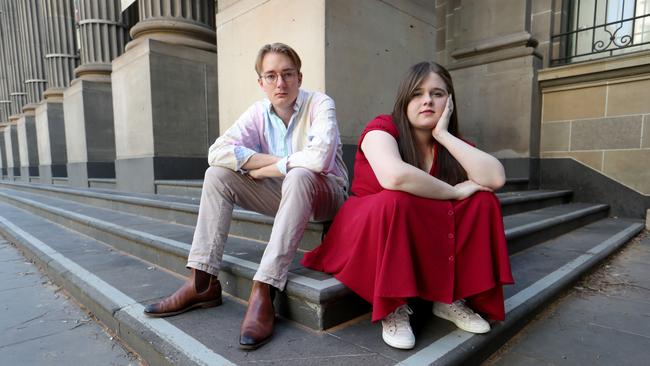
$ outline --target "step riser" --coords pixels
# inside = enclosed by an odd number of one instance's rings
[[[567,194],[567,195],[560,197],[547,198],[543,199],[520,202],[514,204],[502,205],[502,212],[503,216],[507,216],[515,214],[539,209],[567,203],[571,202],[571,196]]]
[[[132,237],[127,233],[121,233],[109,228],[105,228],[98,224],[60,215],[44,208],[32,205],[4,195],[0,195],[0,201],[4,202],[25,210],[70,229],[83,234],[117,249],[161,267],[185,276],[190,275],[185,266],[189,250],[182,250],[175,248],[168,250],[161,249],[160,243],[152,243],[143,238]],[[334,326],[362,314],[367,311],[367,305],[356,296],[351,294],[333,303],[316,303],[308,299],[295,296],[290,296],[286,292],[279,294],[277,301],[279,314],[313,329],[319,330]],[[247,300],[251,289],[254,270],[234,266],[224,261],[220,277],[224,291],[243,300]]]
[[[181,186],[160,184],[156,184],[156,194],[167,195],[195,198],[201,198],[202,189],[199,187]]]
[[[36,187],[20,186],[8,185],[8,188],[35,194],[38,194],[102,208],[110,209],[151,218],[195,227],[198,215],[198,205],[196,211],[192,212],[159,207],[141,205],[132,203],[78,195],[71,193],[53,191],[40,189]],[[230,231],[230,234],[244,238],[260,241],[266,243],[270,237],[272,228],[272,223],[262,223],[240,218],[235,214],[232,219]],[[299,249],[307,251],[312,249],[320,244],[322,236],[322,231],[308,226],[299,245]]]
[[[528,181],[524,182],[510,182],[506,181],[506,184],[496,192],[506,192],[521,191],[529,189],[529,183]]]
[[[608,214],[608,210],[599,210],[599,211],[591,213],[587,215],[572,219],[563,223],[554,225],[543,230],[530,233],[517,237],[508,236],[508,250],[511,255],[515,253],[526,249],[543,242],[567,233],[573,230],[606,217]]]

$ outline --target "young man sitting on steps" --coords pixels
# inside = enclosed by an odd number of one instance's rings
[[[331,220],[346,197],[347,171],[343,162],[341,145],[333,100],[325,94],[300,89],[302,79],[300,58],[292,48],[280,43],[264,45],[258,53],[255,65],[259,85],[268,98],[255,103],[210,147],[208,159],[210,165],[205,174],[198,218],[187,266],[193,270],[186,284],[169,297],[144,309],[147,315],[160,317],[175,315],[194,308],[221,305],[221,286],[217,278],[230,225],[234,205],[267,215],[275,216],[271,236],[255,275],[246,313],[241,326],[240,347],[246,349],[255,349],[268,341],[273,333],[275,314],[273,306],[272,293],[285,287],[288,269],[309,220]]]

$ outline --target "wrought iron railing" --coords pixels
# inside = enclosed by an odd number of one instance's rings
[[[557,65],[616,55],[622,53],[650,49],[650,0],[565,0],[563,6],[564,18],[561,32],[551,36],[551,65]]]

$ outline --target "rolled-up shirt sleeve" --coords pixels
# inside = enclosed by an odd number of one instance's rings
[[[254,119],[255,106],[252,106],[221,136],[210,146],[208,154],[208,162],[210,166],[217,166],[227,168],[236,171],[241,171],[244,164],[249,160],[251,156],[258,152],[260,145],[260,139]]]
[[[294,152],[286,158],[286,162],[282,160],[277,163],[278,169],[282,172],[286,174],[287,169],[298,167],[306,168],[314,172],[328,174],[330,168],[334,165],[339,139],[339,132],[336,118],[336,114],[334,101],[330,98],[326,97],[317,105],[314,119],[308,131],[308,141],[306,145],[302,150]]]

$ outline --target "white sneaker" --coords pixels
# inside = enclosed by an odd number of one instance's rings
[[[468,332],[475,333],[486,333],[490,331],[490,327],[489,323],[467,306],[463,300],[457,300],[451,304],[447,304],[439,302],[434,302],[433,307],[433,314],[441,318],[451,321],[459,328]]]
[[[395,348],[402,349],[412,349],[415,344],[415,337],[410,325],[409,316],[413,311],[406,305],[402,305],[385,317],[382,321],[382,337],[385,343]]]

